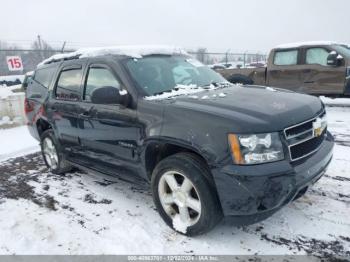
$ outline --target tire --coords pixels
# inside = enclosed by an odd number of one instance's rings
[[[237,76],[233,76],[229,78],[229,82],[234,83],[232,84],[237,84],[250,85],[254,84],[253,80],[248,77],[239,75],[235,75]]]
[[[210,172],[205,162],[195,155],[190,153],[179,153],[168,157],[159,162],[152,174],[152,179],[151,183],[154,203],[160,215],[167,225],[179,233],[191,236],[199,235],[209,231],[221,220],[223,216],[215,185]]]
[[[62,152],[60,145],[55,136],[53,131],[51,129],[47,129],[49,130],[44,131],[41,136],[41,150],[44,161],[46,165],[52,173],[59,174],[63,174],[72,170],[72,166],[65,160],[65,156]],[[51,152],[54,155],[50,156]],[[56,157],[55,158],[54,153],[56,153]]]

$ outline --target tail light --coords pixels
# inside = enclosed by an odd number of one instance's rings
[[[26,114],[31,112],[34,111],[34,102],[29,101],[27,98],[26,98],[24,102],[24,110]]]

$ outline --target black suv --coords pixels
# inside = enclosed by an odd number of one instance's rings
[[[248,88],[230,84],[218,74],[178,49],[144,48],[87,49],[64,55],[56,55],[38,66],[27,88],[25,105],[30,133],[40,141],[44,160],[53,173],[61,174],[75,167],[123,177],[131,181],[150,182],[155,204],[161,216],[170,227],[184,234],[193,235],[204,233],[214,227],[224,215],[237,217],[239,221],[257,221],[267,217],[306,192],[307,188],[321,177],[331,160],[334,141],[332,135],[328,132],[324,105],[318,98],[283,90],[256,86]]]

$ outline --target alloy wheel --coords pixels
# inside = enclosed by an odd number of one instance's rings
[[[47,164],[48,165],[50,169],[56,169],[58,165],[58,156],[56,148],[51,138],[47,137],[46,137],[43,142],[43,154]]]
[[[159,198],[163,208],[167,215],[174,221],[175,217],[178,216],[183,224],[184,224],[188,227],[196,224],[199,219],[201,215],[201,203],[197,189],[195,187],[189,178],[188,179],[185,175],[175,171],[168,171],[162,175],[159,181],[158,190]]]

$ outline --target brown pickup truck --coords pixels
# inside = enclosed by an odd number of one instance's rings
[[[283,88],[298,92],[319,95],[350,97],[350,47],[344,44],[340,44],[333,42],[310,42],[306,43],[286,44],[272,49],[268,58],[267,66],[262,68],[217,69],[217,71],[225,77],[230,82],[235,83],[260,85]]]

